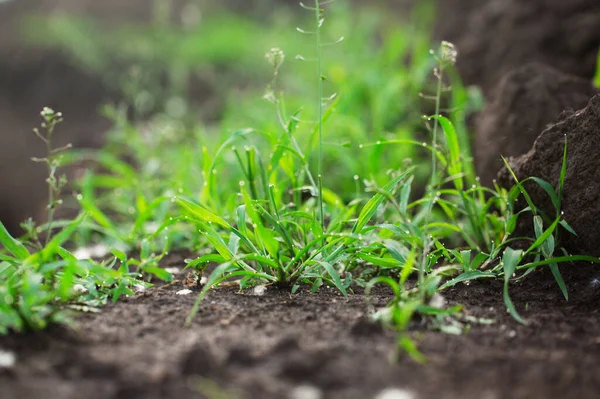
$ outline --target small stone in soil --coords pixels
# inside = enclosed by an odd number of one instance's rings
[[[415,394],[410,391],[405,390],[396,388],[387,388],[379,393],[374,399],[415,399]]]

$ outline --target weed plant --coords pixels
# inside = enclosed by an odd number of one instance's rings
[[[137,279],[139,273],[131,273],[125,262],[118,270],[114,268],[116,262],[98,262],[77,259],[65,246],[78,228],[80,228],[86,217],[85,213],[59,227],[54,222],[53,216],[55,207],[61,203],[61,190],[66,184],[65,176],[57,177],[57,173],[62,163],[62,153],[70,147],[53,148],[53,137],[56,128],[62,121],[62,114],[45,107],[41,113],[43,120],[41,130],[34,129],[35,134],[43,141],[46,147],[45,157],[32,159],[46,165],[48,173],[47,181],[49,198],[48,207],[48,222],[44,225],[38,226],[30,219],[24,226],[27,234],[21,239],[14,238],[0,221],[0,242],[4,248],[0,253],[0,335],[13,331],[39,330],[44,328],[50,323],[62,323],[69,320],[68,310],[72,309],[92,311],[109,298],[116,300],[123,294],[132,294],[134,286],[145,287],[144,283]]]
[[[64,303],[100,301],[130,293],[138,278],[153,276],[168,280],[172,277],[157,264],[171,248],[193,249],[199,256],[187,261],[187,267],[209,275],[186,322],[190,324],[205,294],[225,280],[237,278],[242,289],[261,285],[283,287],[295,292],[305,286],[315,292],[327,284],[346,296],[362,286],[368,295],[376,284],[388,285],[394,295],[387,307],[373,316],[398,332],[398,345],[418,360],[423,360],[408,332],[416,316],[443,331],[459,333],[465,320],[460,306],[446,307],[438,300],[442,290],[480,278],[503,279],[506,307],[516,320],[525,323],[509,296],[510,282],[548,265],[566,299],[569,295],[558,264],[599,259],[566,254],[560,247],[560,234],[575,234],[560,212],[567,162],[566,140],[559,188],[536,177],[517,182],[512,189],[482,187],[475,173],[465,117],[482,104],[476,91],[462,86],[454,67],[457,54],[451,43],[444,42],[434,51],[429,51],[432,2],[419,2],[414,17],[418,24],[405,27],[385,23],[383,16],[368,12],[353,16],[345,3],[326,3],[302,4],[311,27],[297,29],[293,37],[277,23],[271,31],[247,24],[228,23],[232,31],[206,24],[184,29],[155,21],[150,30],[137,26],[106,34],[96,32],[100,46],[85,46],[81,61],[101,70],[111,50],[102,44],[115,36],[136,39],[115,41],[126,47],[116,49],[138,72],[161,65],[153,76],[169,71],[184,71],[166,87],[154,90],[141,78],[122,86],[125,102],[103,110],[115,122],[106,147],[98,151],[70,151],[61,155],[64,163],[93,159],[97,165],[80,181],[78,198],[84,214],[73,221],[52,221],[44,231],[63,228],[43,244],[30,230],[31,243],[24,243],[0,231],[5,248],[0,265],[4,303],[1,311],[5,329],[42,328],[45,322],[61,318]],[[232,69],[245,65],[265,72],[267,87],[262,96],[250,87],[226,97],[220,124],[191,123],[181,88],[198,64],[216,66],[229,60],[230,52],[241,60]],[[76,260],[63,246],[68,240],[82,245],[100,241],[113,249],[114,260],[103,263]],[[83,46],[60,32],[78,29],[82,42],[92,37],[83,25],[66,20],[49,22],[57,30],[56,42],[77,50]],[[539,184],[551,198],[556,212],[547,216],[532,203],[523,183]],[[268,49],[263,68],[255,62],[255,51],[237,47],[240,39]],[[514,232],[521,217],[533,222],[535,237],[514,237]],[[272,46],[274,36],[292,49]],[[77,283],[87,290],[83,296],[74,294]],[[54,183],[52,204],[62,183]],[[153,106],[141,106],[143,98],[152,99]],[[32,291],[44,298],[27,301]],[[226,78],[215,86],[222,91]],[[32,255],[27,246],[38,249]]]

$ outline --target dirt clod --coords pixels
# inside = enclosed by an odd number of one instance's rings
[[[569,109],[578,110],[586,106],[590,99],[597,91],[589,81],[565,74],[551,67],[541,64],[533,63],[514,69],[504,76],[494,91],[493,96],[478,120],[475,139],[475,153],[477,170],[483,184],[490,186],[503,164],[500,156],[518,156],[524,154],[530,149],[538,135],[551,124],[559,120],[562,112]]]
[[[481,85],[486,95],[509,70],[532,62],[537,62],[552,66],[563,72],[590,80],[594,74],[597,54],[600,43],[600,2],[593,0],[445,0],[439,2],[440,8],[436,37],[451,41],[457,46],[459,54],[457,65],[466,83]]]
[[[564,218],[578,235],[574,236],[563,230],[561,234],[561,242],[572,254],[584,254],[600,256],[600,223],[600,159],[598,149],[600,145],[600,95],[596,95],[583,110],[563,115],[564,119],[545,130],[535,141],[530,151],[519,157],[509,159],[510,166],[520,180],[530,176],[535,176],[547,181],[557,190],[558,189],[565,142],[567,138],[567,163],[565,183],[561,203],[561,210],[564,214]],[[534,204],[552,219],[556,216],[556,211],[547,193],[539,185],[529,182],[525,186]],[[507,188],[513,185],[513,180],[508,171],[504,168],[499,175],[499,183]],[[522,222],[514,235],[530,232],[531,219],[520,218]]]

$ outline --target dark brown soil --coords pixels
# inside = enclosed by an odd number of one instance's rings
[[[182,287],[178,284],[156,288],[104,308],[100,314],[86,314],[80,317],[76,331],[58,327],[43,333],[4,337],[0,342],[0,349],[15,351],[18,361],[13,369],[0,371],[0,398],[34,398],[115,398],[292,398],[297,387],[309,385],[321,392],[321,398],[372,399],[386,388],[399,388],[413,392],[415,398],[561,398],[598,398],[600,393],[600,284],[598,278],[567,278],[571,294],[569,303],[563,300],[550,275],[542,271],[511,287],[512,297],[529,325],[520,325],[506,314],[499,282],[489,281],[458,287],[443,293],[450,303],[463,303],[469,315],[495,319],[492,325],[473,324],[467,334],[456,336],[430,331],[415,324],[413,332],[429,362],[422,366],[405,356],[396,363],[388,361],[394,350],[395,334],[367,322],[365,300],[361,293],[345,298],[332,289],[323,289],[315,295],[305,291],[296,294],[269,288],[264,296],[254,296],[231,287],[216,289],[206,298],[191,329],[181,327],[196,295],[175,295]],[[380,289],[373,297],[374,304],[381,307],[390,299],[389,294]],[[229,391],[229,396],[218,396],[213,386]],[[170,262],[179,263],[182,259],[175,256]]]
[[[518,156],[529,151],[537,137],[550,125],[557,121],[561,112],[568,109],[577,110],[584,108],[592,97],[599,92],[592,85],[591,80],[586,80],[565,74],[547,65],[530,63],[510,71],[504,76],[496,87],[484,110],[477,119],[474,149],[478,175],[484,185],[493,187],[492,182],[504,164],[501,157]]]
[[[578,235],[562,234],[561,245],[574,254],[586,254],[600,257],[600,226],[598,222],[600,207],[600,159],[597,154],[600,143],[599,127],[600,123],[600,95],[595,95],[584,109],[576,111],[570,110],[562,113],[559,121],[543,131],[535,141],[532,148],[525,154],[509,160],[512,170],[520,180],[530,176],[536,176],[550,183],[556,191],[559,186],[564,150],[564,144],[567,139],[567,156],[564,189],[561,204],[561,210],[564,214],[564,219],[568,222]],[[534,182],[526,182],[525,187],[534,204],[550,217],[554,217],[556,210],[547,193]],[[505,167],[499,174],[498,183],[508,188],[515,183],[512,176]],[[531,219],[521,218],[515,235],[520,236],[527,233]]]
[[[436,32],[436,38],[453,42],[457,46],[458,52],[457,66],[465,83],[480,85],[486,95],[509,70],[533,62],[549,65],[563,72],[591,80],[595,70],[596,59],[600,42],[600,2],[592,0],[444,0],[439,2],[440,9]]]

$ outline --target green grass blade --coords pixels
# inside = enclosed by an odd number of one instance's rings
[[[386,184],[383,188],[384,193],[378,193],[372,197],[362,209],[356,222],[352,229],[352,233],[360,233],[365,225],[366,225],[375,213],[377,209],[388,196],[392,195],[396,187],[412,170],[409,170],[404,172]]]
[[[346,290],[343,285],[339,275],[332,265],[328,262],[320,261],[314,261],[323,267],[333,280],[334,284],[339,291],[345,296],[347,296],[347,294]]]
[[[439,115],[435,115],[430,118],[439,122],[445,134],[449,155],[449,160],[448,171],[457,189],[463,190],[462,167],[460,156],[460,147],[458,137],[455,129],[451,121],[446,117]]]
[[[2,222],[0,220],[0,243],[18,259],[23,260],[30,256],[30,254],[26,247],[19,241],[13,237],[6,229]]]
[[[530,179],[537,183],[550,197],[550,198],[555,209],[559,210],[560,208],[560,201],[558,196],[556,192],[553,187],[549,183],[542,179],[535,177],[530,177]]]
[[[512,317],[519,322],[526,325],[527,323],[518,313],[515,308],[513,303],[509,295],[509,285],[511,276],[513,275],[515,271],[517,266],[521,259],[523,254],[523,250],[514,250],[508,246],[504,252],[502,261],[504,270],[504,301],[507,308]]]
[[[567,300],[568,302],[569,297],[567,288],[558,266],[557,263],[551,263],[549,266],[550,269],[566,301]]]
[[[474,280],[482,278],[494,278],[497,276],[491,272],[484,272],[477,270],[466,272],[446,282],[439,287],[439,290],[443,290],[451,287],[457,284],[462,282]]]
[[[183,208],[187,212],[200,220],[204,222],[210,223],[214,223],[227,228],[232,228],[225,220],[213,213],[207,209],[193,202],[188,200],[181,197],[175,197],[175,202]]]

